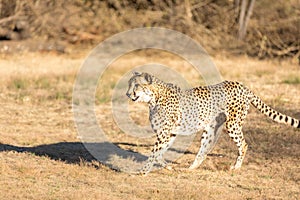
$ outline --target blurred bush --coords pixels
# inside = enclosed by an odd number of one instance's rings
[[[283,58],[288,57],[300,58],[300,5],[298,0],[264,0],[256,1],[244,40],[238,40],[239,18],[241,0],[206,0],[200,1],[192,0],[79,0],[54,1],[50,0],[0,0],[0,40],[24,40],[37,39],[41,42],[54,40],[75,44],[96,44],[113,34],[133,28],[142,27],[164,27],[173,29],[187,34],[201,43],[210,53],[224,51],[236,54],[246,54],[260,58],[277,57]]]

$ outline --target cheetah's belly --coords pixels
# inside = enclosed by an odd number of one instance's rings
[[[200,119],[202,118],[198,115],[194,113],[186,114],[183,113],[181,117],[174,125],[171,131],[172,134],[183,135],[190,135],[204,129],[206,123],[209,123],[204,119]]]

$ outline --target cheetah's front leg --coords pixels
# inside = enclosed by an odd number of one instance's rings
[[[165,167],[166,163],[163,158],[163,155],[167,150],[173,143],[176,137],[176,135],[174,134],[157,134],[157,140],[152,150],[152,152],[148,159],[147,158],[146,164],[145,164],[140,172],[141,174],[145,175],[151,171],[154,165],[155,164],[159,164],[164,167]]]

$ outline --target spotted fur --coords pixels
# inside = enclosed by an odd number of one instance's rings
[[[163,154],[173,143],[177,135],[189,135],[204,129],[202,136],[200,149],[190,169],[195,169],[205,160],[206,156],[213,147],[224,124],[230,137],[236,144],[238,148],[238,156],[235,164],[231,169],[240,169],[247,150],[247,144],[245,141],[242,130],[242,126],[247,114],[249,108],[251,104],[268,117],[277,122],[286,124],[300,129],[300,121],[296,119],[280,113],[276,111],[261,101],[261,99],[243,85],[237,82],[225,81],[215,85],[206,86],[202,86],[186,90],[181,90],[178,86],[168,83],[166,83],[147,73],[143,73],[135,72],[129,82],[129,87],[126,95],[135,102],[145,102],[149,104],[149,117],[153,131],[156,133],[157,141],[156,141],[151,154],[141,172],[144,174],[150,172],[154,164],[167,165],[163,158]]]

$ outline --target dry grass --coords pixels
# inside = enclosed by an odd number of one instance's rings
[[[151,173],[145,177],[116,172],[94,160],[81,144],[74,125],[71,104],[73,82],[83,59],[82,54],[77,57],[48,54],[29,53],[18,55],[1,55],[0,64],[0,106],[0,186],[0,199],[189,199],[299,199],[300,169],[300,143],[299,130],[274,123],[252,109],[243,128],[250,147],[241,171],[228,171],[229,166],[235,161],[236,148],[227,135],[223,134],[214,150],[201,167],[192,172],[185,170],[193,160],[200,143],[196,140],[187,153],[172,164],[173,170],[164,169]],[[214,59],[225,79],[241,81],[274,108],[300,119],[300,87],[298,78],[300,74],[299,67],[289,62],[256,61],[246,57],[225,58],[220,57]],[[153,56],[148,57],[128,55],[114,62],[104,76],[104,83],[109,85],[104,91],[99,87],[97,99],[97,118],[111,141],[122,144],[122,148],[140,152],[144,154],[149,153],[153,140],[135,138],[122,133],[112,119],[109,97],[116,82],[131,66],[142,65],[151,62],[157,62],[172,66],[195,86],[203,82],[188,64],[171,56]],[[143,105],[130,104],[131,116],[137,123],[147,124],[147,112],[141,112],[137,108],[146,109]]]

